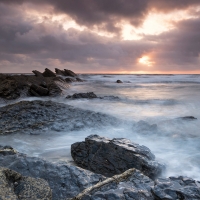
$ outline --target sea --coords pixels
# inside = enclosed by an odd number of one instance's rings
[[[86,81],[73,83],[67,88],[63,88],[63,93],[61,97],[51,98],[42,98],[42,100],[49,100],[71,105],[79,108],[96,112],[100,112],[126,121],[130,121],[136,123],[142,121],[146,122],[151,125],[156,124],[157,130],[151,130],[142,129],[139,131],[134,130],[129,126],[123,125],[116,127],[111,126],[104,129],[85,129],[77,131],[65,132],[48,132],[40,135],[18,134],[13,134],[0,137],[0,145],[9,145],[21,152],[25,153],[30,156],[40,157],[55,162],[63,161],[73,163],[70,152],[71,144],[79,141],[83,141],[85,137],[92,134],[96,134],[110,138],[126,138],[138,144],[147,146],[155,155],[157,160],[166,164],[166,172],[163,176],[187,176],[200,181],[200,75],[121,75],[99,74],[80,74],[80,78]],[[81,99],[71,100],[64,98],[68,95],[76,93],[84,93],[86,92],[93,92],[99,97],[105,97],[96,99]],[[32,101],[40,98],[31,98],[23,97],[13,102],[1,102],[0,107],[18,101],[27,100]],[[187,116],[191,116],[197,119],[182,119]],[[124,83],[115,83],[119,79]]]

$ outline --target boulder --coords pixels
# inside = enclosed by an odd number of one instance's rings
[[[127,170],[131,168],[135,168],[143,172],[147,176],[154,179],[160,175],[164,169],[164,165],[156,161],[155,160],[155,156],[151,153],[150,149],[144,146],[140,146],[139,144],[133,143],[129,140],[121,138],[110,139],[96,135],[93,135],[86,137],[84,142],[78,142],[71,145],[71,153],[72,157],[77,165],[81,167],[92,171],[96,173],[102,174],[109,177],[118,174],[122,173]]]
[[[77,73],[76,75],[73,71],[66,69],[64,69],[65,76],[77,77]]]
[[[49,90],[48,89],[38,85],[32,84],[30,87],[30,91],[31,95],[36,96],[47,96],[49,94]]]
[[[96,185],[90,187],[86,189],[79,194],[75,197],[70,200],[95,200],[99,199],[104,200],[161,200],[200,200],[200,183],[190,178],[184,177],[180,177],[160,178],[155,181],[151,180],[151,179],[144,175],[139,171],[135,169],[129,169],[122,174],[114,176],[96,184]]]
[[[52,97],[58,96],[62,94],[62,90],[60,88],[55,82],[52,82],[48,84],[47,87],[49,92],[49,96],[54,96]]]
[[[52,193],[50,188],[48,184],[45,180],[37,178],[27,177],[26,177],[22,175],[21,174],[9,169],[0,167],[0,199],[5,200],[28,200],[32,199],[43,200],[51,200],[52,198]]]
[[[97,97],[93,92],[90,92],[86,93],[76,93],[72,95],[69,95],[65,98],[70,99],[75,99],[86,98],[90,99],[97,98]]]
[[[55,73],[50,70],[51,69],[45,68],[45,71],[41,74],[45,77],[56,77]]]
[[[23,101],[13,104],[8,105],[0,108],[0,135],[3,134],[15,133],[17,132],[29,134],[38,134],[51,131],[69,131],[80,130],[85,128],[89,128],[96,129],[108,126],[119,126],[122,121],[112,116],[85,110],[68,105],[60,103],[49,101],[41,101],[37,100],[35,101]]]
[[[65,163],[52,163],[39,158],[29,157],[24,154],[18,153],[11,155],[6,155],[0,154],[0,166],[8,168],[17,172],[24,176],[33,177],[28,179],[32,181],[35,188],[37,182],[38,188],[37,190],[33,188],[37,192],[43,191],[43,195],[47,194],[47,191],[43,185],[48,185],[43,183],[40,179],[47,181],[52,191],[52,200],[66,200],[67,198],[71,198],[75,196],[81,192],[85,189],[92,186],[99,182],[99,180],[104,180],[105,178],[101,175],[95,174],[91,172],[69,164]],[[24,180],[23,180],[22,184],[19,185],[19,189],[21,188],[20,186],[23,184]],[[19,183],[17,180],[14,180],[14,184],[15,182]],[[34,200],[39,198],[29,198]],[[1,195],[0,198],[1,200]]]
[[[124,83],[120,80],[117,80],[116,83]]]

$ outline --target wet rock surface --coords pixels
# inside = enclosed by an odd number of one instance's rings
[[[52,191],[52,200],[63,200],[67,198],[72,198],[85,189],[99,182],[99,180],[104,180],[104,176],[96,174],[80,168],[66,163],[51,163],[39,158],[29,157],[24,154],[16,153],[12,155],[6,155],[0,154],[0,166],[8,168],[17,172],[25,176],[35,178],[39,178],[43,179],[47,181]],[[38,198],[31,198],[34,199],[40,199]]]
[[[9,169],[0,167],[0,199],[3,200],[28,200],[32,199],[43,200],[51,200],[52,198],[52,193],[50,188],[48,184],[45,180],[37,178],[27,177],[26,177],[22,175],[21,174]]]
[[[115,200],[113,199],[120,200],[196,200],[200,199],[200,186],[199,182],[189,178],[185,177],[180,177],[160,178],[155,181],[151,180],[151,179],[144,175],[139,171],[135,169],[130,169],[123,173],[107,179],[102,182],[95,185],[85,190],[71,200],[93,200],[97,199],[106,200]]]
[[[90,99],[97,98],[97,97],[93,92],[90,92],[86,93],[76,93],[72,95],[69,95],[65,98],[70,99],[75,99],[86,98]]]
[[[155,161],[155,157],[148,148],[144,146],[140,146],[139,144],[133,143],[129,140],[121,138],[110,139],[96,135],[93,135],[86,137],[84,142],[78,142],[71,145],[71,154],[76,164],[81,167],[106,176],[111,176],[122,173],[127,170],[131,168],[135,168],[139,170],[149,177],[151,178],[155,178],[161,174],[164,169],[164,165],[159,163]]]
[[[39,134],[50,130],[57,131],[68,131],[79,130],[85,128],[100,128],[112,125],[115,126],[120,125],[121,121],[114,117],[104,114],[81,109],[68,105],[60,103],[49,101],[41,101],[37,100],[35,101],[23,101],[3,107],[0,107],[0,134],[5,134],[17,132],[20,132],[28,134]]]
[[[46,68],[44,72],[41,74],[45,77],[56,77],[55,73],[50,70],[51,69]]]
[[[120,80],[117,80],[116,83],[124,83]]]

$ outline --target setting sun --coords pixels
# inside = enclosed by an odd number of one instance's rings
[[[139,63],[149,66],[152,66],[153,62],[151,61],[150,60],[149,56],[144,56],[140,58],[139,59]]]

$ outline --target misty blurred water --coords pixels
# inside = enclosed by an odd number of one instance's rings
[[[54,101],[69,104],[80,108],[109,114],[121,119],[136,122],[143,120],[151,124],[157,124],[158,128],[158,132],[150,131],[145,132],[141,131],[134,131],[131,127],[123,125],[120,127],[109,127],[105,130],[90,130],[74,131],[66,133],[58,133],[50,132],[39,135],[25,135],[20,134],[1,136],[0,140],[0,144],[11,145],[19,151],[32,156],[39,156],[53,161],[64,160],[71,161],[70,150],[71,143],[84,140],[85,137],[91,134],[97,134],[111,138],[116,137],[123,137],[140,144],[149,147],[156,156],[157,159],[167,164],[167,169],[166,176],[183,175],[191,177],[200,180],[200,125],[199,121],[200,117],[200,75],[105,75],[81,75],[82,79],[86,80],[85,82],[73,83],[70,88],[64,92],[64,96],[56,99],[50,98]],[[68,95],[82,92],[94,92],[98,97],[111,96],[115,96],[120,98],[113,98],[109,97],[104,99],[86,99],[70,100],[63,98]],[[176,118],[193,115],[198,120],[181,120]],[[118,79],[123,81],[122,85],[115,82]],[[39,99],[37,98],[32,98],[28,100]]]

